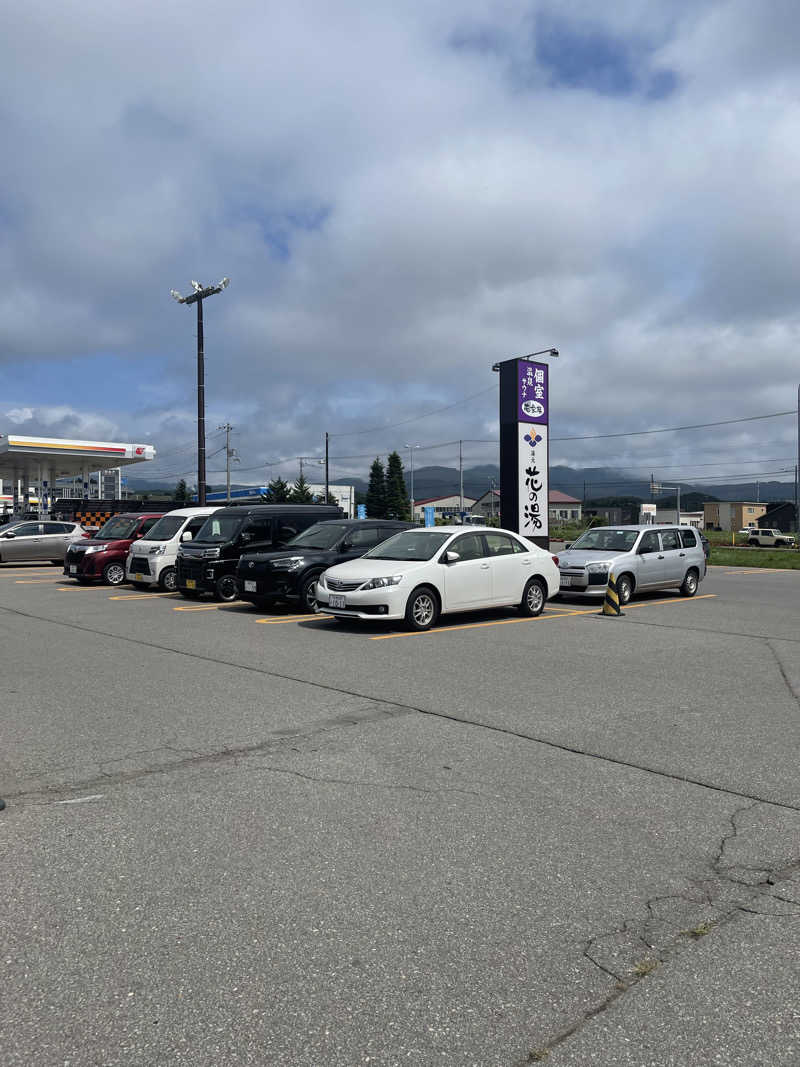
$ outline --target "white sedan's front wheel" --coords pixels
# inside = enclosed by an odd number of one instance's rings
[[[526,584],[520,606],[520,611],[524,616],[533,617],[541,614],[547,599],[547,592],[542,581],[537,578],[531,578]]]
[[[415,631],[424,631],[430,629],[437,620],[439,612],[438,600],[432,590],[427,587],[420,587],[412,592],[407,602],[405,614],[406,626]]]

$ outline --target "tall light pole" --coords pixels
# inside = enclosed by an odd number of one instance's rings
[[[800,547],[800,502],[799,498],[800,494],[800,383],[798,389],[797,412],[797,462],[795,470],[795,519],[796,523],[795,530],[798,535],[798,544]]]
[[[204,385],[204,352],[203,329],[203,299],[221,292],[229,285],[230,279],[225,276],[217,286],[204,287],[196,281],[190,282],[195,292],[185,297],[175,290],[171,290],[171,295],[177,302],[188,305],[197,304],[197,393],[198,415],[198,504],[203,507],[206,502],[205,408]]]
[[[415,509],[414,490],[414,464],[413,459],[414,449],[420,449],[420,444],[406,444],[403,446],[409,450],[410,464],[410,513],[411,523],[415,522],[414,507]]]

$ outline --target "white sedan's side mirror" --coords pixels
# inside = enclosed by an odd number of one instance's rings
[[[181,542],[187,542],[193,540],[193,534],[187,530],[182,533],[180,538]]]
[[[459,553],[452,550],[448,550],[445,554],[445,562],[449,564],[457,562],[461,557]]]

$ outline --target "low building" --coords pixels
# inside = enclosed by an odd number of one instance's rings
[[[738,502],[716,501],[714,502],[705,502],[703,506],[703,524],[705,528],[734,531],[748,527],[759,527],[759,520],[767,512],[767,504],[758,502]]]
[[[785,532],[798,532],[797,513],[793,502],[784,501],[768,505],[767,509],[759,525],[764,528],[773,528]]]
[[[580,522],[582,517],[582,505],[580,501],[560,491],[551,489],[548,495],[548,510],[550,523],[557,524]]]
[[[475,501],[470,510],[472,515],[477,515],[484,519],[499,518],[500,514],[500,490],[496,489],[490,489]]]
[[[450,519],[454,520],[460,518],[461,504],[461,498],[459,494],[450,494],[452,495],[441,496],[414,501],[414,519],[418,521],[424,520],[424,507],[429,506],[434,507],[434,515],[436,519]],[[463,498],[464,512],[470,512],[477,501],[473,498],[465,495]]]

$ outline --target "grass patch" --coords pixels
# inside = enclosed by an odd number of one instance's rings
[[[727,566],[765,568],[800,569],[800,551],[791,549],[774,549],[726,548],[714,545],[711,550],[709,564],[713,566]]]
[[[709,934],[714,924],[710,922],[704,922],[693,928],[683,931],[682,930],[683,935],[693,940],[697,940]]]
[[[653,972],[659,966],[659,961],[651,959],[645,959],[636,964],[632,971],[637,977],[641,978]]]

